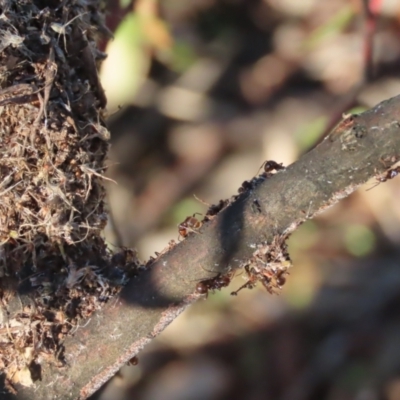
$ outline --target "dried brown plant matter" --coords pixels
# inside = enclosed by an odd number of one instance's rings
[[[28,386],[41,375],[41,362],[49,362],[62,367],[64,358],[60,344],[67,333],[78,326],[80,320],[88,317],[113,294],[126,279],[125,270],[110,267],[110,255],[100,234],[106,222],[103,199],[104,191],[101,182],[107,148],[108,132],[104,125],[101,111],[105,106],[105,97],[98,79],[96,65],[104,56],[95,46],[96,33],[104,30],[97,2],[10,0],[2,0],[0,4],[0,300],[0,366],[10,390],[17,384]]]

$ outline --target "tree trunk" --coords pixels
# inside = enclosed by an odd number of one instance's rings
[[[101,182],[109,135],[102,120],[102,111],[107,103],[97,75],[97,62],[104,56],[95,47],[96,32],[102,29],[98,2],[2,0],[0,4],[0,133],[0,300],[0,365],[4,374],[5,385],[9,392],[16,393],[18,387],[33,388],[42,380],[48,381],[45,364],[61,370],[68,368],[62,343],[68,333],[77,329],[81,321],[88,317],[119,289],[113,277],[124,281],[124,271],[109,268],[111,257],[100,234],[106,222],[103,199],[104,189]]]

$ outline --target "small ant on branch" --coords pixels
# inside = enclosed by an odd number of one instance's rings
[[[208,296],[209,291],[213,291],[222,289],[223,287],[227,287],[230,283],[234,275],[233,271],[226,274],[219,273],[213,278],[205,279],[198,282],[196,286],[196,292],[199,294],[204,294]]]
[[[239,195],[240,194],[252,189],[259,183],[265,179],[271,177],[273,171],[278,172],[276,171],[284,170],[285,168],[282,163],[278,163],[272,160],[267,160],[261,165],[258,171],[261,169],[265,170],[261,174],[256,176],[249,181],[244,181],[241,186],[238,190]]]
[[[288,269],[290,267],[291,263],[289,255],[287,251],[287,245],[285,242],[285,238],[277,237],[269,244],[265,243],[257,246],[259,247],[253,254],[248,263],[244,267],[247,277],[246,282],[235,291],[231,292],[231,295],[237,296],[238,292],[245,288],[250,289],[254,288],[259,281],[270,294],[274,294],[278,292],[286,282],[286,275],[289,274]]]
[[[239,291],[246,288],[248,289],[252,289],[256,286],[257,282],[261,282],[261,283],[270,294],[274,294],[277,292],[273,290],[280,289],[286,282],[286,274],[288,274],[287,270],[269,271],[257,271],[257,269],[253,267],[250,268],[250,265],[246,265],[244,269],[248,277],[247,281],[235,291],[231,292],[231,296],[237,296]]]
[[[248,276],[248,280],[241,286],[235,291],[231,292],[232,297],[233,296],[237,296],[239,291],[246,288],[249,289],[253,289],[258,281],[259,281],[259,279],[254,268],[249,268],[251,267],[247,264],[244,268]]]
[[[247,181],[247,180],[243,182],[241,186],[238,190],[239,195],[240,194],[252,189],[253,189],[253,180],[251,181]]]
[[[194,194],[194,198],[198,201],[204,205],[208,207],[208,208],[205,215],[204,220],[205,221],[209,220],[216,215],[229,204],[230,200],[221,200],[216,204],[210,204],[204,201]]]
[[[377,177],[376,176],[377,183],[373,186],[371,188],[367,189],[367,191],[371,190],[377,186],[381,183],[385,182],[388,180],[395,178],[400,172],[400,166],[398,166],[398,167],[390,169],[384,173],[384,174]]]
[[[194,216],[198,214],[201,215],[200,213],[196,213],[191,216],[187,217],[183,222],[178,225],[179,236],[183,238],[186,238],[190,232],[199,233],[197,229],[200,229],[203,223]]]
[[[202,227],[203,223],[210,220],[229,204],[229,200],[221,200],[215,205],[211,205],[198,198],[195,194],[194,196],[195,198],[203,204],[207,205],[209,207],[202,221],[196,218],[196,215],[204,215],[200,213],[196,213],[191,216],[187,217],[183,222],[178,225],[179,237],[184,239],[188,236],[190,232],[197,233],[201,233],[197,231]]]
[[[264,173],[269,173],[275,170],[275,171],[284,170],[285,168],[282,163],[278,163],[272,160],[268,160],[270,161],[265,161],[260,168],[264,167]]]

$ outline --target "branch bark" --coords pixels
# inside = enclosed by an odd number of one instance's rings
[[[238,268],[251,258],[257,245],[271,243],[278,238],[286,237],[305,221],[314,217],[350,194],[358,187],[373,177],[381,174],[400,160],[400,96],[381,102],[372,109],[354,117],[349,117],[342,121],[322,143],[289,167],[242,194],[210,221],[203,225],[198,234],[194,233],[154,261],[152,265],[130,281],[118,297],[88,321],[87,325],[79,329],[74,336],[64,341],[65,353],[68,364],[64,369],[45,364],[42,369],[42,381],[32,388],[21,388],[20,394],[25,398],[46,399],[85,399],[117,372],[119,368],[136,354],[192,303],[204,297],[195,292],[196,281]]]

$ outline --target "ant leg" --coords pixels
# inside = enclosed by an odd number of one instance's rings
[[[237,289],[237,290],[230,293],[233,296],[237,296],[239,291],[246,288],[250,289],[254,288],[255,284],[249,278],[249,280]]]

